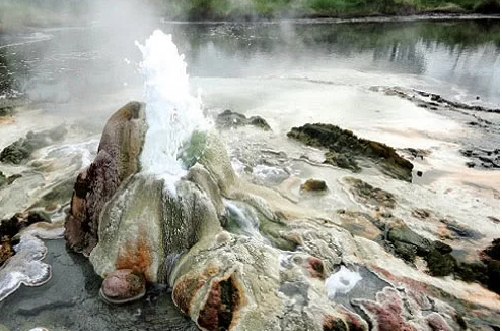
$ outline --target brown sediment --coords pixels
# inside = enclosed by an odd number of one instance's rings
[[[14,118],[11,116],[7,116],[3,117],[0,117],[0,125],[6,124],[10,124],[14,123]]]
[[[314,257],[310,257],[306,259],[307,265],[307,269],[312,277],[314,278],[325,279],[326,275],[325,271],[324,264],[320,259]]]
[[[0,267],[2,266],[4,262],[14,255],[14,251],[9,237],[7,236],[3,236],[0,240]]]
[[[212,281],[211,288],[207,296],[206,302],[200,312],[197,320],[197,324],[204,329],[217,331],[222,330],[229,330],[236,322],[236,315],[243,303],[243,293],[241,288],[233,275],[231,275],[226,278],[218,279]]]
[[[175,305],[179,308],[181,312],[188,315],[190,313],[193,299],[196,293],[202,288],[206,281],[205,277],[199,274],[199,277],[186,277],[176,283],[173,289],[172,294],[172,298]]]
[[[135,273],[140,274],[144,274],[151,265],[152,263],[152,257],[150,252],[151,250],[149,246],[145,237],[147,234],[140,230],[137,241],[127,241],[123,248],[119,252],[116,264],[116,269],[131,269]]]
[[[193,300],[197,292],[202,288],[209,278],[214,276],[218,271],[217,267],[212,266],[208,266],[202,274],[191,275],[187,275],[183,277],[175,283],[173,289],[172,294],[172,298],[175,305],[185,314],[190,314],[191,310],[193,306]]]
[[[323,331],[349,331],[349,329],[346,323],[340,318],[333,316],[327,316],[324,318],[323,325]]]

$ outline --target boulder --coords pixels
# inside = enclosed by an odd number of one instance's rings
[[[357,178],[351,177],[346,177],[342,180],[348,187],[348,191],[351,193],[355,200],[361,203],[366,206],[374,208],[378,208],[383,207],[390,209],[394,209],[396,206],[396,201],[394,195],[379,188],[371,185]]]
[[[120,269],[107,275],[103,281],[100,294],[104,299],[113,303],[124,303],[138,298],[144,295],[146,291],[144,275],[140,274],[136,274],[132,269]]]
[[[181,311],[190,316],[202,330],[322,330],[327,316],[335,318],[341,325],[348,327],[344,317],[331,305],[324,287],[324,269],[321,261],[303,253],[294,253],[284,256],[277,250],[255,239],[231,235],[216,234],[216,236],[207,236],[182,257],[171,274],[170,283],[173,287],[172,297],[175,304]],[[365,326],[362,330],[367,330],[367,325],[363,322]]]
[[[378,142],[368,140],[359,138],[349,130],[343,129],[338,126],[330,124],[317,123],[313,124],[308,123],[300,127],[294,127],[287,133],[288,137],[299,141],[309,146],[328,149],[325,155],[326,157],[325,163],[330,164],[356,172],[362,171],[358,159],[366,159],[372,161],[376,167],[389,176],[411,182],[413,164],[397,154],[395,149]]]
[[[67,130],[63,124],[54,128],[34,133],[31,130],[27,133],[25,138],[22,138],[3,149],[0,154],[0,161],[6,163],[19,164],[28,159],[32,152],[55,143],[63,140],[67,133]]]
[[[72,195],[70,216],[65,224],[65,236],[69,249],[88,255],[97,243],[98,218],[103,207],[113,196],[122,182],[137,171],[139,166],[138,159],[142,146],[146,129],[144,105],[138,102],[130,102],[119,110],[112,116],[104,127],[96,158],[88,167],[80,172],[74,185],[74,190]]]
[[[325,192],[328,190],[328,186],[324,180],[309,179],[303,183],[300,187],[300,191],[307,192]]]
[[[216,126],[221,129],[226,127],[226,129],[231,128],[248,125],[252,125],[267,131],[272,129],[265,119],[259,116],[253,116],[248,118],[242,114],[228,110],[228,109],[217,115],[216,120]]]

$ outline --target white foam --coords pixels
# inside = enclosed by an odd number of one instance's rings
[[[282,169],[275,167],[269,166],[262,164],[260,164],[253,168],[253,175],[262,180],[281,178],[285,179],[285,178],[289,177],[288,173]]]
[[[254,209],[248,208],[243,204],[224,199],[224,204],[228,211],[232,214],[235,221],[238,225],[242,232],[260,241],[265,243],[269,243],[268,239],[263,236],[259,230],[260,221]]]
[[[140,70],[145,77],[145,87],[146,119],[148,126],[143,149],[140,159],[142,172],[158,175],[166,181],[166,188],[174,188],[174,182],[183,176],[186,172],[181,161],[177,159],[178,152],[183,142],[189,139],[195,129],[204,130],[208,127],[202,112],[200,98],[192,96],[190,92],[189,77],[186,70],[188,66],[184,60],[184,55],[180,55],[176,46],[172,41],[171,35],[167,35],[157,29],[146,41],[144,45],[136,43],[143,55],[143,60],[139,63]]]
[[[348,294],[353,288],[362,278],[358,272],[349,270],[345,266],[341,266],[341,269],[326,279],[325,284],[328,290],[328,296],[331,300],[335,297],[336,293]]]

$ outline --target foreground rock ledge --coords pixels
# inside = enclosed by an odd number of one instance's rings
[[[356,236],[336,225],[335,221],[314,211],[304,210],[284,199],[273,190],[242,181],[234,175],[225,148],[214,133],[205,134],[205,146],[191,155],[187,175],[174,184],[176,193],[166,190],[161,179],[137,172],[141,167],[139,159],[147,126],[144,114],[144,104],[132,102],[116,112],[105,126],[96,158],[92,164],[78,175],[71,204],[71,213],[66,223],[65,237],[69,248],[88,255],[95,272],[105,279],[102,289],[103,296],[116,297],[120,303],[143,292],[143,279],[148,283],[165,283],[172,287],[172,298],[177,307],[186,314],[203,330],[360,330],[381,329],[432,330],[459,330],[468,325],[498,325],[498,295],[479,286],[426,275],[386,252],[375,242]],[[342,295],[336,294],[330,299],[324,282],[328,275],[340,269],[342,264],[363,276],[354,289]],[[230,214],[226,207],[230,202],[257,217],[259,226],[254,235],[241,235],[227,231]],[[397,171],[406,178],[409,170]]]

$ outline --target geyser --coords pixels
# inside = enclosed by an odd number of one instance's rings
[[[182,162],[177,158],[181,145],[190,138],[195,130],[205,130],[208,124],[202,112],[200,99],[190,94],[189,76],[187,72],[187,65],[184,59],[184,55],[180,54],[170,35],[167,35],[156,29],[143,45],[135,41],[143,55],[143,59],[140,63],[140,71],[145,77],[145,87],[146,119],[148,127],[142,152],[140,156],[141,172],[154,174],[165,179],[167,187],[174,188],[174,182],[186,173]]]

